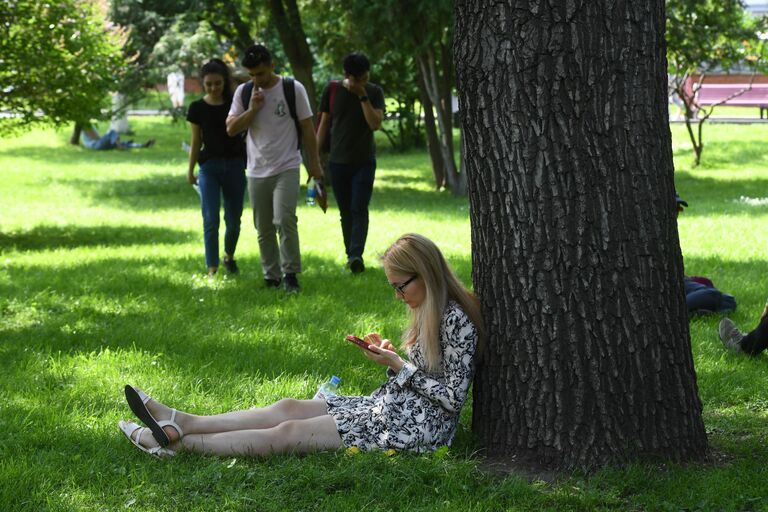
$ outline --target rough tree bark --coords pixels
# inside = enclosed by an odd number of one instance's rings
[[[676,224],[671,139],[668,127],[664,0],[638,2],[599,0],[548,2],[541,0],[501,0],[492,4],[478,0],[456,0],[455,54],[471,212],[474,282],[487,324],[489,344],[474,384],[473,429],[489,455],[524,464],[557,469],[592,469],[605,464],[647,458],[690,460],[704,456],[707,446],[693,364],[682,282],[683,270]]]

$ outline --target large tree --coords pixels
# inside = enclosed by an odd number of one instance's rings
[[[474,384],[473,429],[490,456],[554,468],[594,468],[603,464],[643,458],[686,460],[702,457],[707,447],[691,351],[683,287],[683,266],[676,225],[671,140],[668,124],[663,0],[640,2],[593,0],[554,3],[541,0],[503,0],[491,4],[478,0],[456,0],[455,54],[471,209],[473,279],[487,325],[487,347]]]
[[[0,119],[0,132],[37,123],[52,123],[58,125],[72,121],[83,121],[99,116],[101,108],[108,105],[108,91],[114,88],[123,64],[120,49],[121,36],[119,32],[107,28],[103,14],[88,0],[59,0],[47,2],[32,0],[19,0],[12,2],[0,2],[0,101],[0,109],[12,115]]]

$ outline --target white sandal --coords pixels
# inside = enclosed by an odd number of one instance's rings
[[[135,446],[147,454],[156,458],[164,458],[176,455],[176,451],[159,446],[148,448],[140,444],[139,441],[144,431],[149,431],[148,427],[142,427],[131,421],[127,422],[122,420],[117,423],[120,429],[131,442]],[[134,434],[138,433],[134,438]]]
[[[172,408],[171,412],[171,416],[169,420],[157,421],[148,410],[146,403],[152,398],[139,389],[126,384],[125,389],[126,399],[132,411],[151,431],[154,438],[160,445],[164,447],[170,444],[170,439],[163,429],[166,425],[175,429],[179,436],[178,440],[182,439],[184,435],[182,428],[175,422],[177,410]]]

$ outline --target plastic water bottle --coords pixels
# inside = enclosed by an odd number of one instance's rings
[[[316,194],[317,192],[315,179],[311,178],[307,185],[307,189],[306,204],[311,206],[315,206]]]
[[[340,382],[340,378],[334,375],[333,375],[330,380],[322,384],[312,399],[323,399],[337,394],[338,386]]]

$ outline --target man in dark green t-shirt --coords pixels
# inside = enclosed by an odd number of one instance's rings
[[[318,147],[325,147],[326,138],[330,137],[329,169],[335,196],[339,207],[348,268],[354,273],[364,272],[363,253],[367,236],[369,216],[368,207],[371,198],[376,166],[374,132],[380,128],[385,110],[383,91],[379,86],[369,82],[370,62],[364,54],[352,53],[343,60],[345,77],[343,81],[331,81],[323,92],[320,108],[321,115],[318,130]]]

